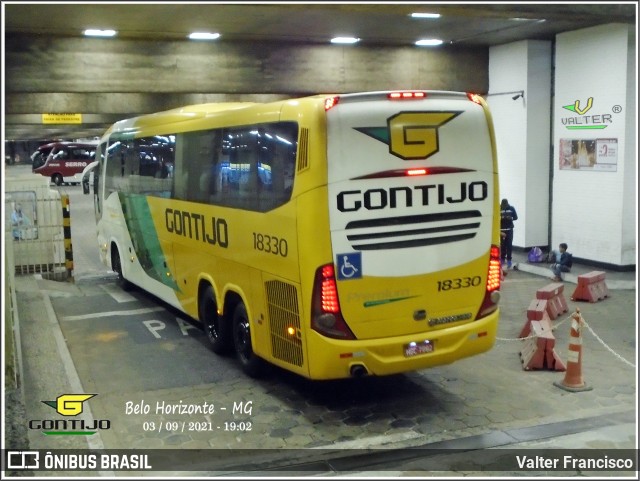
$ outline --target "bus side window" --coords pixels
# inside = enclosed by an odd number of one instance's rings
[[[176,141],[173,198],[239,208],[261,212],[265,212],[283,204],[290,199],[295,166],[298,127],[296,123],[259,124],[251,126],[192,132],[178,135]]]
[[[259,135],[255,130],[249,131],[245,131],[239,134],[242,144],[239,148],[238,154],[239,184],[238,183],[240,207],[251,210],[257,210],[257,187],[259,146],[257,135]]]
[[[208,201],[208,193],[201,189],[203,180],[202,177],[208,168],[211,156],[210,135],[210,131],[200,131],[178,135],[176,139],[176,152],[175,156],[176,160],[174,169],[175,175],[174,192],[173,197],[179,199],[200,202],[204,202]]]
[[[66,159],[69,157],[66,149],[64,148],[61,149],[52,156],[53,160],[61,160]]]
[[[261,195],[259,210],[266,211],[277,207],[287,202],[291,195],[295,165],[297,138],[297,125],[293,123],[281,123],[270,126],[267,132],[268,147],[260,151],[266,155],[262,156],[259,168],[260,169]]]
[[[188,134],[177,134],[175,144],[175,161],[173,171],[173,175],[174,179],[173,184],[173,189],[171,197],[176,199],[183,200],[186,198],[186,194],[188,182],[188,173],[186,169],[185,153],[188,136]]]
[[[106,154],[107,162],[105,181],[106,194],[111,193],[117,190],[119,179],[122,177],[120,156],[121,144],[119,141],[114,141],[108,145]]]
[[[220,181],[220,174],[222,161],[223,157],[222,153],[221,130],[212,131],[211,146],[212,144],[212,156],[210,165],[208,168],[208,173],[207,177],[208,181],[206,188],[208,195],[207,201],[210,203],[215,203],[221,188]]]

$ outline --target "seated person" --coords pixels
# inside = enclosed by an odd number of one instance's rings
[[[557,282],[562,281],[562,273],[570,272],[572,265],[572,254],[568,253],[567,250],[568,247],[566,243],[559,243],[559,251],[554,251],[554,257],[553,262],[550,266],[550,269],[554,272],[554,277],[550,279]]]

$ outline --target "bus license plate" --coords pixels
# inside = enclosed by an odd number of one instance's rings
[[[404,351],[405,357],[410,357],[422,354],[434,352],[434,344],[429,341],[424,341],[422,342],[412,342],[404,346]]]

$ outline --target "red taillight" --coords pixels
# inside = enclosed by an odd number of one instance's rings
[[[453,167],[433,166],[435,167],[423,168],[401,169],[396,169],[376,172],[352,178],[352,180],[398,177],[443,174],[467,172],[474,172],[474,170],[457,167]]]
[[[312,300],[311,325],[312,329],[327,337],[339,339],[355,339],[354,335],[349,328],[343,318],[341,313],[334,268],[333,264],[327,264],[318,268],[315,276]]]
[[[500,248],[496,246],[492,246],[491,248],[489,266],[487,282],[487,286],[486,288],[489,292],[497,290],[500,288],[501,273]]]
[[[329,97],[325,98],[324,105],[325,111],[328,111],[339,103],[340,97],[336,96],[334,97]]]
[[[467,95],[468,99],[477,104],[482,105],[482,98],[480,95],[473,93],[467,93]]]
[[[340,307],[338,298],[337,287],[333,265],[326,265],[321,268],[322,275],[321,288],[321,305],[324,312],[336,313],[340,312]]]
[[[484,317],[495,311],[497,309],[500,296],[499,290],[500,286],[501,272],[500,249],[498,246],[492,245],[490,250],[490,254],[485,295],[483,301],[476,318],[479,319]]]
[[[388,94],[388,98],[392,100],[413,99],[421,99],[426,98],[426,93],[418,91],[406,91],[402,92],[392,92]]]

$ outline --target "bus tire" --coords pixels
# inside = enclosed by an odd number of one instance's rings
[[[124,276],[121,262],[121,258],[117,247],[113,246],[111,252],[111,263],[113,271],[117,274],[117,279],[116,283],[121,289],[126,291],[130,290],[132,286],[130,282],[126,280]]]
[[[259,377],[264,373],[265,367],[265,362],[252,351],[250,324],[244,304],[241,301],[236,307],[233,314],[232,325],[234,347],[242,368],[245,373],[251,377]]]
[[[228,325],[224,318],[218,315],[217,304],[213,290],[209,284],[203,292],[199,301],[199,320],[201,321],[212,350],[217,354],[227,354],[231,349],[231,340]]]
[[[52,177],[52,181],[55,185],[59,186],[63,184],[63,179],[61,175],[59,174],[54,174]]]

